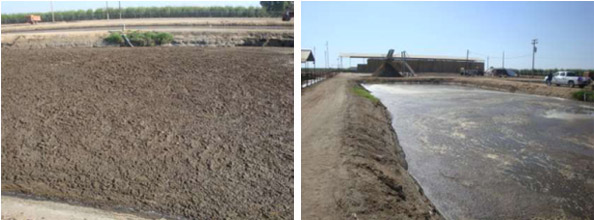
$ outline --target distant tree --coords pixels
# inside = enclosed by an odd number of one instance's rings
[[[278,16],[282,14],[287,8],[291,8],[293,3],[290,1],[261,1],[260,4],[266,11],[269,15],[274,16]]]
[[[272,14],[267,12],[264,8],[258,7],[230,7],[232,6],[220,7],[217,6],[213,7],[135,7],[123,8],[122,13],[122,18],[148,18],[171,17],[263,17],[272,16]],[[61,11],[55,12],[55,21],[61,21],[90,20],[101,19],[106,19],[106,12],[104,8],[83,10]],[[51,21],[51,11],[44,13],[28,13],[6,14],[1,14],[2,24],[19,23],[26,23],[26,15],[33,14],[41,15],[42,21]],[[117,18],[120,11],[116,8],[109,8],[108,10],[112,19]],[[283,8],[282,4],[275,4],[270,8]],[[285,2],[284,5],[293,6]]]

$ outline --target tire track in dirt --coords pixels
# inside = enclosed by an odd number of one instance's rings
[[[344,126],[344,122],[346,106],[346,77],[342,76],[321,82],[310,90],[305,92],[302,97],[302,219],[324,219],[330,216],[337,216],[336,212],[339,205],[335,193],[340,193],[339,187],[342,179],[346,179],[344,170],[341,170],[339,150],[341,146],[340,133]]]

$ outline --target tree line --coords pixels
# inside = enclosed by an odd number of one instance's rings
[[[277,16],[285,10],[281,7],[286,7],[286,3],[281,4],[275,3],[263,2],[260,4],[264,7],[235,7],[231,6],[195,7],[189,7],[185,6],[179,7],[129,7],[120,9],[122,18],[160,18],[183,17],[264,17]],[[107,13],[111,19],[119,18],[120,14],[119,8],[108,8],[107,11],[103,8],[98,9],[76,10],[54,12],[55,21],[99,20],[107,18]],[[34,14],[41,16],[42,21],[52,21],[52,12],[44,13],[27,13],[5,14],[1,15],[2,24],[24,23],[27,22],[26,15]],[[271,4],[278,7],[265,7]]]
[[[517,70],[518,74],[523,75],[539,75],[544,76],[549,74],[550,73],[554,73],[558,71],[569,71],[574,72],[582,77],[584,73],[589,72],[590,74],[594,74],[594,69],[563,69],[555,68],[553,69],[535,69],[534,72],[530,69],[521,69]]]

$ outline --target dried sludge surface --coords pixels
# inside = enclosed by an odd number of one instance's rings
[[[160,48],[80,48],[74,49],[2,50],[2,192],[18,193],[112,209],[125,208],[140,212],[158,213],[164,217],[186,219],[256,219],[269,218],[292,219],[293,207],[293,61],[292,49],[268,48]]]

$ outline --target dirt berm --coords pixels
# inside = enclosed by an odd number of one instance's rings
[[[166,46],[188,46],[211,47],[255,46],[293,47],[293,30],[231,30],[172,30],[168,31],[174,36],[172,43]],[[80,47],[84,48],[99,47],[119,47],[119,45],[107,42],[105,38],[109,35],[109,31],[86,31],[84,32],[61,32],[13,34],[2,34],[1,44],[2,48],[17,49],[63,48]]]
[[[293,48],[236,48],[156,47],[150,48],[84,48],[21,50],[2,48],[2,192],[19,194],[109,209],[124,210],[151,216],[184,219],[293,219]]]
[[[302,213],[304,219],[444,219],[422,192],[420,187],[408,172],[404,154],[398,142],[396,134],[391,125],[391,118],[386,108],[379,102],[375,102],[353,93],[353,88],[357,86],[358,76],[344,73],[324,81],[304,91],[302,100],[302,185]]]

